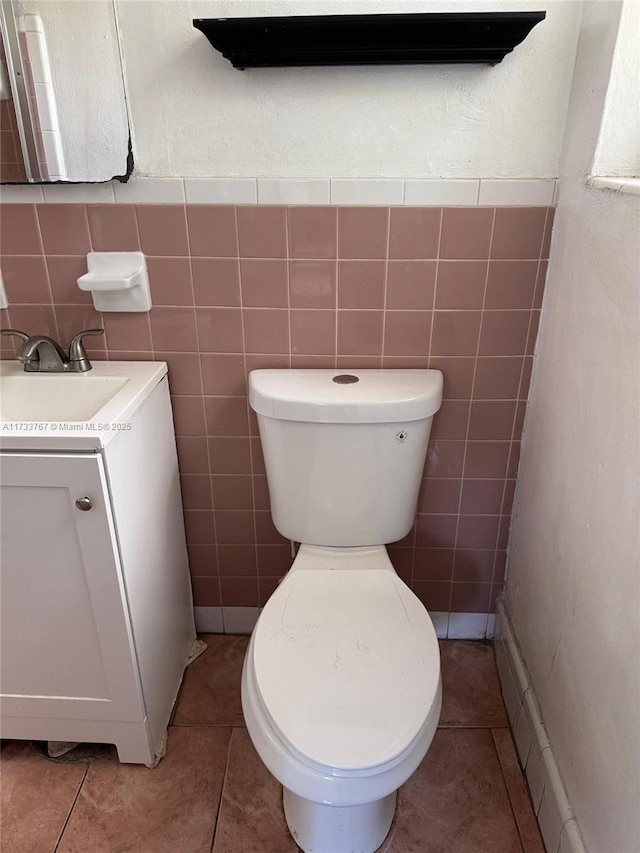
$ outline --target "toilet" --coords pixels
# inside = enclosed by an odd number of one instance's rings
[[[442,374],[437,370],[255,370],[249,374],[250,405],[257,414],[274,524],[283,536],[300,544],[293,564],[261,612],[245,656],[242,679],[242,707],[249,734],[262,762],[282,785],[285,818],[296,844],[306,853],[373,853],[383,842],[394,818],[397,791],[423,760],[435,733],[442,707],[439,650],[435,631],[425,607],[396,573],[384,545],[402,539],[412,528],[433,416],[442,404]]]

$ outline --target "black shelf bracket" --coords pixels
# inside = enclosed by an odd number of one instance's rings
[[[473,63],[496,64],[524,40],[534,26],[545,18],[546,12],[510,12],[390,14],[194,19],[192,24],[205,35],[211,44],[238,69],[264,67],[411,64],[446,64]]]

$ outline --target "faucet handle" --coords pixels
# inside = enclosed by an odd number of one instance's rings
[[[86,353],[82,341],[85,336],[96,336],[104,334],[104,329],[100,328],[96,328],[82,331],[73,337],[70,344],[69,351],[70,360],[77,360],[81,358],[86,358]]]
[[[82,331],[72,338],[69,348],[69,361],[79,363],[76,369],[85,370],[91,369],[91,367],[86,351],[82,342],[84,337],[89,336],[95,336],[104,334],[104,329],[99,328]]]
[[[21,338],[25,342],[29,340],[29,335],[21,331],[14,329],[0,329],[0,335],[7,336],[13,336]]]

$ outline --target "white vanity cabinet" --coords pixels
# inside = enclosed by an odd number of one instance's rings
[[[154,376],[133,410],[110,435],[94,436],[95,448],[86,447],[88,430],[80,430],[82,442],[65,435],[55,449],[55,437],[35,434],[31,442],[14,440],[4,431],[0,448],[1,609],[0,734],[4,738],[115,743],[120,761],[153,764],[162,751],[166,729],[195,633],[172,418],[166,375]]]

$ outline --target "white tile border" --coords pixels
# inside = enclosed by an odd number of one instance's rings
[[[222,633],[251,634],[261,610],[259,607],[209,607],[195,606],[194,611],[195,622],[197,631],[208,633]],[[493,625],[492,615],[482,614],[456,613],[429,611],[438,639],[447,639],[485,640],[487,625],[490,619]]]
[[[112,181],[116,203],[133,204],[146,203],[153,204],[176,203],[185,203],[185,197],[184,182],[182,178],[165,178],[133,177],[126,183]]]
[[[210,606],[209,607],[201,606],[194,606],[194,618],[196,631],[202,633],[223,633],[223,625],[222,608]]]
[[[555,204],[558,182],[554,179],[475,179],[330,178],[161,178],[134,176],[126,183],[115,181],[100,184],[0,185],[0,201],[7,203],[99,203],[134,204],[260,204],[426,206],[546,206]],[[617,184],[617,192],[640,192],[640,181],[625,181]],[[605,186],[598,183],[609,179],[592,178],[588,185]]]
[[[449,612],[428,611],[436,632],[436,636],[440,639],[446,639],[447,637],[449,620]]]
[[[51,184],[42,186],[45,203],[66,203],[111,204],[115,203],[115,195],[113,183],[102,183],[100,184]]]
[[[331,178],[331,205],[402,205],[404,201],[404,179],[355,179]]]
[[[405,184],[405,205],[426,206],[476,206],[478,202],[480,180],[426,180],[406,179]]]
[[[331,183],[329,179],[276,179],[258,178],[257,183],[257,199],[259,204],[294,204],[329,205],[331,196]]]
[[[251,634],[259,616],[260,612],[260,607],[240,607],[222,606],[222,613],[224,629],[224,633],[243,634]]]
[[[525,772],[533,805],[539,824],[546,849],[550,853],[586,853],[576,820],[560,775],[551,744],[548,739],[538,703],[509,620],[501,601],[496,616],[495,648],[497,668],[505,704],[514,736],[519,758]]]
[[[0,186],[0,203],[44,203],[44,198],[43,189],[42,185],[17,185],[5,184]]]
[[[185,178],[184,183],[186,204],[255,204],[258,200],[258,196],[256,179],[249,178],[209,179],[197,179]]]
[[[458,613],[450,612],[449,617],[447,639],[460,639],[483,640],[486,638],[488,615],[487,613]]]
[[[484,180],[480,181],[478,205],[497,206],[521,205],[542,206],[548,206],[552,204],[555,187],[555,180]]]
[[[491,639],[495,636],[496,618],[496,614],[489,614],[487,620],[486,639]]]

